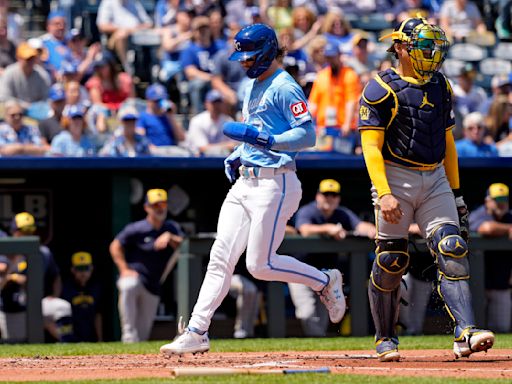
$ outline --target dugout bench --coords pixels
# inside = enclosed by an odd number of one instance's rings
[[[333,253],[346,254],[349,259],[349,271],[341,271],[350,275],[351,287],[350,297],[351,331],[353,336],[369,336],[369,308],[367,292],[367,284],[369,276],[368,265],[368,253],[374,251],[375,247],[373,241],[362,237],[348,237],[340,242],[330,238],[316,237],[304,237],[293,235],[286,236],[277,253],[288,254],[303,253],[309,251],[317,253]],[[204,277],[202,265],[203,257],[208,257],[210,250],[215,238],[213,234],[202,234],[184,239],[180,249],[181,254],[177,266],[177,318],[182,316],[186,324],[196,301]],[[485,291],[483,250],[507,250],[512,251],[512,241],[506,238],[483,238],[473,234],[469,241],[471,273],[470,285],[473,297],[473,307],[477,324],[484,324],[485,318]],[[268,316],[267,331],[268,337],[286,337],[285,300],[283,282],[268,282],[266,295]],[[414,239],[415,243],[418,250],[426,250],[425,239]]]

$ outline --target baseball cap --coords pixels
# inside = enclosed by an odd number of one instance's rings
[[[207,102],[211,102],[222,101],[223,99],[223,98],[220,92],[214,89],[208,92],[205,99]]]
[[[337,45],[332,43],[333,42],[328,42],[324,49],[324,55],[327,57],[334,57],[339,55],[340,53],[339,49]]]
[[[332,179],[325,179],[320,182],[318,192],[323,193],[332,193],[339,194],[341,189],[340,185],[336,180]]]
[[[12,220],[10,228],[12,232],[19,230],[25,233],[32,234],[36,231],[36,228],[34,216],[27,212],[18,213]]]
[[[66,96],[65,94],[64,87],[60,84],[55,84],[50,87],[48,98],[52,101],[61,101],[65,100]]]
[[[156,83],[151,85],[146,89],[145,96],[146,100],[157,101],[164,99],[168,99],[168,94],[166,89],[163,85]]]
[[[119,111],[117,115],[118,119],[122,121],[127,120],[136,120],[139,118],[139,114],[136,108],[132,106],[125,106],[127,107],[122,107]]]
[[[71,28],[66,34],[65,39],[67,41],[75,40],[74,39],[78,38],[82,38],[83,36],[79,29],[75,28]]]
[[[84,117],[86,112],[84,107],[83,106],[79,104],[74,104],[76,105],[70,105],[65,108],[62,115],[69,118]]]
[[[360,31],[353,36],[352,42],[353,46],[354,46],[358,45],[361,41],[365,41],[368,42],[369,40],[369,34],[364,31]]]
[[[509,76],[505,74],[499,74],[493,76],[491,82],[491,87],[494,88],[499,88],[507,85],[511,85],[511,80]]]
[[[82,251],[73,254],[71,258],[71,263],[73,268],[77,270],[87,270],[91,269],[92,263],[92,257],[90,253]]]
[[[147,191],[146,198],[146,203],[152,205],[161,202],[167,202],[168,198],[167,197],[167,193],[165,190],[161,189],[151,189]]]
[[[490,185],[487,191],[487,196],[491,197],[493,199],[498,202],[508,202],[509,198],[509,190],[508,186],[502,183],[495,183]]]
[[[111,55],[109,53],[105,52],[99,52],[94,56],[93,63],[93,68],[95,69],[99,67],[103,66],[109,63],[111,59]]]
[[[39,51],[27,42],[23,42],[18,45],[18,46],[16,50],[16,57],[20,59],[26,60],[37,56]]]
[[[63,10],[58,9],[52,11],[48,14],[47,21],[49,21],[55,18],[65,18],[66,16]]]

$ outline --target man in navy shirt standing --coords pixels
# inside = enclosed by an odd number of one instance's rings
[[[512,305],[510,280],[512,269],[512,258],[509,251],[485,251],[485,283],[487,303],[487,323],[488,327],[498,332],[507,333],[511,331],[511,323]],[[470,229],[485,237],[507,237],[512,240],[512,212],[509,207],[509,187],[502,183],[495,183],[489,186],[484,204],[472,212],[469,217]]]
[[[316,235],[331,237],[336,240],[343,240],[347,235],[350,230],[354,235],[367,237],[371,239],[375,238],[376,230],[374,224],[360,220],[352,210],[340,205],[341,199],[340,195],[341,185],[334,179],[324,179],[320,184],[314,201],[310,202],[299,209],[296,215],[295,226],[301,235],[306,237]],[[306,336],[325,336],[328,324],[328,315],[318,298],[310,288],[301,284],[289,283],[290,295],[296,309],[296,316],[301,322],[303,330]],[[308,254],[294,255],[301,260],[318,268],[338,268],[336,255],[326,254]]]
[[[110,245],[110,253],[119,271],[119,278],[117,282],[119,293],[119,300],[118,304],[122,329],[122,341],[127,343],[148,340],[160,300],[160,282],[162,274],[170,257],[183,240],[183,233],[178,223],[167,219],[167,192],[162,189],[152,189],[147,192],[144,207],[147,214],[145,219],[129,224],[117,235]]]

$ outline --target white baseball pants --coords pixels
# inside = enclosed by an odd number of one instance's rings
[[[290,282],[304,284],[316,291],[322,290],[329,280],[323,272],[290,256],[278,255],[276,252],[284,237],[286,223],[297,209],[302,195],[301,184],[294,172],[289,171],[268,177],[239,178],[227,194],[219,215],[216,239],[212,247],[206,275],[190,320],[188,325],[201,331],[207,331],[213,315],[229,291],[233,271],[242,253],[246,250],[246,269],[256,278],[260,280]]]

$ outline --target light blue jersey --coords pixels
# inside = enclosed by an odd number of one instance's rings
[[[273,75],[262,81],[253,80],[248,85],[242,109],[244,123],[257,127],[259,131],[268,133],[270,135],[279,135],[291,129],[301,126],[309,130],[314,130],[311,123],[312,119],[308,110],[305,96],[301,88],[285,70],[278,69]],[[295,159],[297,152],[266,150],[244,142],[239,149],[241,163],[246,166],[252,166],[278,168],[283,166],[295,170]]]

